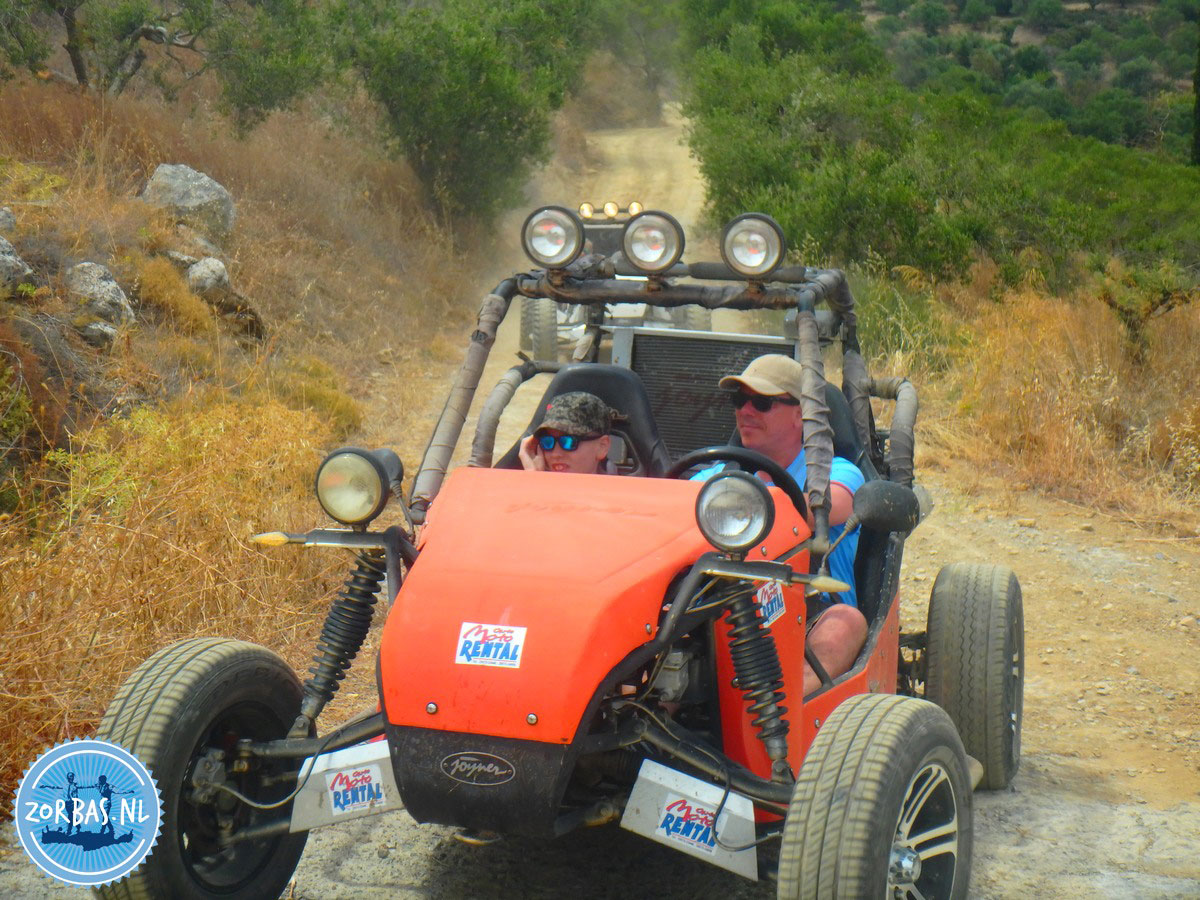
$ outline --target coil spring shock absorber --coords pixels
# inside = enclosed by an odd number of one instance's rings
[[[334,600],[325,621],[309,671],[312,677],[305,681],[300,714],[290,732],[289,737],[307,737],[313,722],[338,689],[339,684],[362,645],[370,626],[378,594],[386,577],[386,560],[383,550],[373,549],[359,552],[355,569]]]
[[[791,777],[786,760],[789,724],[782,716],[788,711],[782,704],[784,699],[782,671],[774,637],[763,625],[758,613],[759,606],[756,596],[743,593],[730,603],[726,617],[729,628],[730,649],[735,675],[733,685],[742,691],[750,713],[756,717],[750,723],[758,729],[772,763],[772,779],[779,781],[790,781]]]

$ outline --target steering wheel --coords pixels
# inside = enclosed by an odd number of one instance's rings
[[[727,445],[703,448],[690,452],[679,459],[664,473],[664,477],[677,479],[686,471],[698,465],[722,461],[734,463],[751,474],[761,471],[767,472],[774,484],[786,494],[801,517],[807,519],[808,509],[802,490],[793,477],[779,464],[759,452],[745,448]]]

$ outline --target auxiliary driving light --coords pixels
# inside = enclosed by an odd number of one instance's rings
[[[760,543],[772,529],[774,518],[774,504],[765,484],[758,478],[748,473],[737,470],[721,472],[706,482],[699,494],[696,504],[696,516],[698,527],[706,539],[717,549],[734,554],[743,553]]]
[[[724,229],[721,241],[721,254],[726,264],[736,272],[751,279],[763,279],[776,269],[785,255],[786,246],[782,229],[771,217],[756,213],[750,213],[737,216]]]
[[[522,241],[524,250],[532,260],[548,269],[564,268],[577,258],[584,246],[583,224],[576,214],[566,208],[555,206],[547,206],[536,210],[526,219],[522,229]]]
[[[643,210],[643,205],[637,201],[631,201],[628,206],[628,212],[631,217],[640,214]]]
[[[333,452],[321,463],[316,476],[316,492],[319,503],[329,516],[345,525],[361,525],[371,521],[383,511],[389,497],[388,475],[381,461],[371,452],[357,448],[343,448]]]
[[[609,201],[604,204],[603,209],[606,216],[611,219],[616,218],[620,211],[618,204],[613,201]]]
[[[582,202],[578,209],[579,216],[584,219],[589,219],[593,217],[595,212],[594,206],[588,202]]]
[[[680,260],[684,247],[684,233],[678,222],[666,212],[648,211],[639,214],[629,220],[622,234],[622,249],[627,260],[640,271],[650,274],[663,273]]]

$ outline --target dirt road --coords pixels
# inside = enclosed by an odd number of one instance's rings
[[[1010,479],[983,475],[919,452],[918,473],[937,505],[907,545],[901,595],[907,626],[922,628],[930,588],[939,568],[950,561],[1000,562],[1016,570],[1025,592],[1027,670],[1023,759],[1011,791],[976,795],[975,861],[971,895],[980,898],[1200,898],[1200,585],[1200,547],[1195,540],[1162,540],[1105,516],[1031,493]],[[415,825],[403,812],[313,832],[297,873],[292,896],[312,900],[388,898],[767,897],[770,891],[613,828],[573,834],[549,845],[514,840],[474,849],[454,840],[449,829]],[[546,177],[530,203],[638,199],[674,212],[688,229],[695,223],[703,196],[699,180],[675,124],[597,135],[591,140],[597,166],[569,191]],[[78,893],[41,878],[19,852],[0,856],[0,891],[20,898]],[[515,314],[503,330],[480,393],[515,361]],[[526,422],[541,387],[534,383],[502,426],[497,448],[508,447]],[[526,264],[515,247],[511,257],[497,261],[496,278]],[[449,363],[428,373],[431,388],[443,386],[454,369]],[[378,403],[386,403],[387,384],[370,388]],[[398,436],[380,433],[381,443],[401,444]],[[440,397],[431,397],[427,418],[440,407]]]

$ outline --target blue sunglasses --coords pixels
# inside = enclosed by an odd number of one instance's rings
[[[577,449],[580,443],[584,441],[596,439],[604,435],[598,433],[594,433],[581,436],[571,435],[560,435],[556,436],[548,434],[538,435],[537,442],[544,451],[552,451],[557,443],[564,451],[572,452]]]

